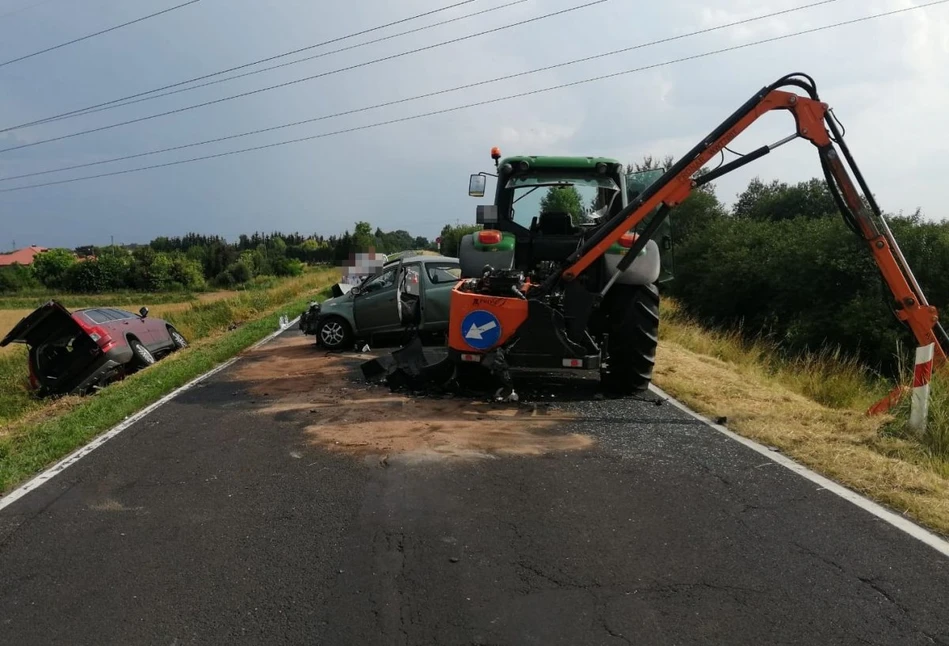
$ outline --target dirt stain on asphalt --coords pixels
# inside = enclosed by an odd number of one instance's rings
[[[415,459],[478,458],[509,455],[534,456],[555,452],[579,450],[593,446],[593,437],[586,435],[557,432],[556,427],[575,418],[565,412],[518,404],[494,404],[463,398],[427,399],[392,393],[385,387],[371,386],[359,380],[359,365],[376,354],[330,354],[316,347],[310,337],[291,336],[282,338],[246,354],[234,374],[238,380],[252,383],[248,391],[264,403],[259,413],[288,417],[301,423],[313,444],[330,450],[359,455],[384,455],[403,454]]]

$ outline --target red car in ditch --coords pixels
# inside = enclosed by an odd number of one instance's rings
[[[100,307],[78,309],[71,312],[55,300],[50,300],[19,322],[0,343],[0,348],[14,342],[23,343],[29,348],[29,370],[31,386],[41,395],[85,394],[150,365],[170,353],[187,346],[186,340],[171,324],[162,319],[147,317],[148,309],[144,307],[137,314],[116,308]]]

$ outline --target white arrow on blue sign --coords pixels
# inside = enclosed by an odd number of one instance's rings
[[[462,335],[468,345],[477,350],[487,350],[494,346],[498,341],[501,335],[501,325],[497,318],[490,312],[483,310],[474,310],[465,316],[461,324]]]

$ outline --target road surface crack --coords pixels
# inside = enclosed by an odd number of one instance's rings
[[[552,584],[560,589],[573,590],[593,590],[603,588],[602,584],[596,581],[584,584],[573,580],[562,571],[558,570],[559,577],[549,573],[523,559],[516,562],[516,566]],[[528,580],[521,578],[533,589]]]
[[[793,542],[792,544],[805,554],[823,562],[824,563],[833,567],[841,572],[845,572],[845,568],[838,563],[799,543]]]
[[[605,631],[612,637],[617,638],[623,640],[627,644],[632,644],[633,642],[628,638],[624,635],[613,630],[609,625],[607,620],[604,616],[602,619],[602,625]]]
[[[895,606],[905,614],[906,612],[904,608],[898,603],[882,588],[871,579],[863,577],[856,577],[862,582],[870,587],[889,602]]]

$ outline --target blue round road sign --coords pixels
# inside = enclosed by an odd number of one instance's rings
[[[461,332],[466,343],[471,347],[478,350],[487,350],[494,346],[501,336],[501,326],[499,320],[490,312],[483,310],[474,310],[466,315],[461,324]]]

